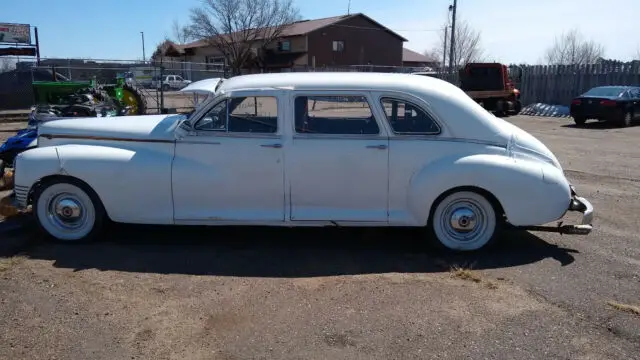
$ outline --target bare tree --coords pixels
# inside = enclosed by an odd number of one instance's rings
[[[425,50],[423,53],[423,55],[429,59],[429,62],[438,63],[442,62],[441,61],[441,58],[438,58],[438,54],[437,54],[432,50]]]
[[[202,6],[191,9],[190,18],[191,22],[188,28],[188,33],[191,38],[203,40],[221,52],[225,57],[234,74],[239,74],[244,65],[253,60],[260,61],[269,45],[280,39],[288,25],[299,19],[298,9],[293,5],[293,0],[202,0]]]
[[[189,30],[187,27],[183,26],[176,20],[175,19],[172,25],[172,38],[175,43],[180,44],[184,44],[190,41],[191,39],[190,35],[189,34]]]
[[[473,28],[466,20],[459,20],[456,22],[453,66],[462,66],[468,63],[473,62],[483,61],[484,55],[484,51],[481,44],[481,33]],[[446,37],[446,41],[447,49],[444,48],[445,42],[445,36],[444,31],[441,33],[439,41],[432,52],[441,62],[444,57],[446,62],[444,66],[448,66],[449,53],[451,44],[450,29]],[[446,51],[443,56],[443,51]]]
[[[553,46],[548,49],[546,53],[546,60],[549,65],[582,65],[595,63],[604,56],[604,47],[600,44],[593,41],[584,39],[583,35],[576,29],[573,29],[565,33],[555,39]]]

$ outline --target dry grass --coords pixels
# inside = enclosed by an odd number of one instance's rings
[[[457,279],[474,282],[475,283],[482,283],[489,289],[494,290],[498,288],[497,284],[493,282],[488,280],[484,280],[479,274],[473,271],[470,267],[468,268],[456,265],[450,266],[450,272],[452,277]]]
[[[482,278],[474,272],[469,268],[462,267],[455,265],[450,268],[451,276],[458,279],[470,281],[478,283],[482,282]]]
[[[2,272],[6,271],[10,269],[21,262],[26,258],[23,256],[17,255],[19,256],[0,258],[0,272]]]
[[[636,306],[625,304],[618,303],[613,301],[608,301],[607,304],[613,308],[617,310],[630,313],[636,315],[640,316],[640,306]]]

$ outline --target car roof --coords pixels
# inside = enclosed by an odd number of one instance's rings
[[[296,90],[359,90],[363,89],[377,91],[432,92],[447,93],[449,95],[459,95],[461,89],[450,83],[436,78],[394,73],[354,72],[302,72],[300,73],[278,73],[243,75],[230,78],[225,80],[220,87],[220,90],[225,92],[239,90],[277,88]]]
[[[611,88],[628,89],[635,88],[638,86],[620,85],[609,85],[605,86],[600,86],[594,87],[591,89],[600,88]]]

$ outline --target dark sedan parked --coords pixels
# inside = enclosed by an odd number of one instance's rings
[[[624,127],[631,125],[632,121],[640,117],[640,87],[630,86],[603,86],[593,88],[573,100],[570,107],[570,113],[577,125],[584,125],[587,119],[595,119],[601,121],[610,121]]]

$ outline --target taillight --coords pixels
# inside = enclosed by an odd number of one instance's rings
[[[579,105],[581,104],[581,100],[580,99],[576,99],[572,101],[571,104],[574,105]]]
[[[600,103],[600,105],[605,106],[615,106],[616,104],[616,102],[612,100],[602,100]]]

